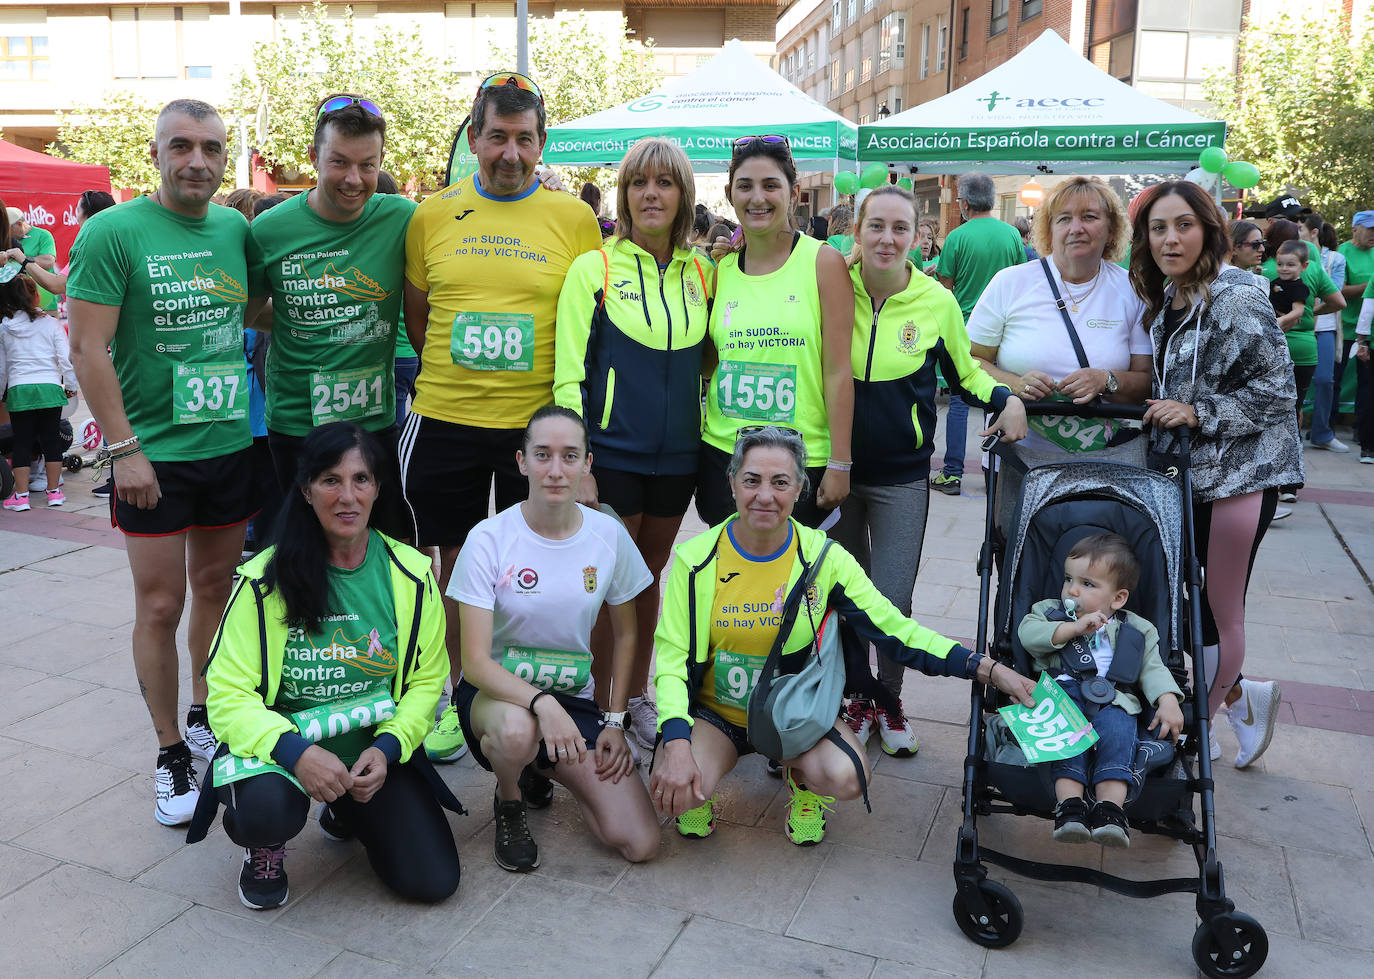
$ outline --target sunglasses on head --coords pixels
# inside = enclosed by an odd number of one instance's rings
[[[381,108],[372,100],[349,94],[338,94],[326,98],[320,105],[317,111],[317,124],[325,115],[348,107],[355,104],[359,106],[365,111],[379,118],[384,118]]]
[[[748,436],[756,435],[770,429],[778,430],[801,439],[802,437],[801,433],[797,430],[784,425],[776,424],[770,425],[751,425],[742,427],[737,430],[736,437],[736,443]]]
[[[520,73],[507,71],[494,74],[482,81],[478,88],[478,97],[482,95],[483,91],[489,88],[506,85],[510,85],[531,93],[539,99],[540,103],[544,104],[544,98],[537,84],[527,76]]]
[[[757,142],[769,147],[781,147],[790,154],[790,145],[787,136],[773,134],[766,134],[762,135],[747,135],[735,139],[733,143],[733,151],[736,155]]]

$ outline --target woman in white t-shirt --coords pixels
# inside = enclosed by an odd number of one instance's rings
[[[612,517],[576,503],[577,488],[591,465],[585,424],[575,412],[551,404],[533,414],[516,460],[529,481],[529,499],[477,524],[463,546],[446,595],[460,604],[463,674],[453,697],[465,738],[477,762],[497,775],[495,859],[506,870],[525,873],[539,866],[539,851],[526,822],[526,808],[545,808],[552,802],[552,779],[567,787],[579,803],[584,819],[598,839],[635,863],[653,858],[659,847],[659,824],[625,738],[624,726],[636,646],[634,598],[651,583],[651,574],[624,526]],[[609,608],[614,638],[609,712],[603,715],[594,698],[590,633],[604,602]]]
[[[1132,290],[1126,270],[1114,264],[1129,237],[1129,222],[1120,200],[1100,178],[1075,177],[1055,187],[1035,219],[1033,245],[1045,258],[1002,270],[990,282],[966,323],[973,353],[996,380],[1007,384],[1025,401],[1051,398],[1083,404],[1099,399],[1138,405],[1150,394],[1150,341],[1142,322],[1144,306]],[[1107,427],[1096,423],[1077,424],[1075,419],[1032,418],[1026,445],[1055,445],[1069,452],[1102,447],[1110,433]],[[1056,301],[1056,290],[1073,325],[1088,365],[1084,366]]]

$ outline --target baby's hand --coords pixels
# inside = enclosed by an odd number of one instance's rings
[[[1184,721],[1177,697],[1174,693],[1166,693],[1161,695],[1156,706],[1156,713],[1154,718],[1147,729],[1153,731],[1157,729],[1157,735],[1160,740],[1167,741],[1174,741],[1182,733]]]
[[[1110,616],[1100,610],[1089,613],[1080,613],[1076,623],[1076,630],[1074,634],[1080,636],[1090,635],[1106,626]]]

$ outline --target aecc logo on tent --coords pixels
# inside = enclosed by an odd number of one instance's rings
[[[1019,98],[1009,95],[1004,95],[994,90],[990,95],[976,100],[987,104],[990,113],[1001,103],[1012,103],[1012,108],[1062,108],[1066,109],[1085,108],[1096,108],[1104,105],[1105,99],[1101,97],[1070,97],[1062,98],[1046,97]]]

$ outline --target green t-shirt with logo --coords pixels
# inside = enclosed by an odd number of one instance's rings
[[[1370,282],[1374,277],[1374,248],[1362,249],[1348,241],[1339,246],[1338,251],[1346,260],[1346,285],[1362,284]],[[1347,300],[1347,305],[1341,314],[1344,341],[1354,341],[1362,300]]]
[[[309,207],[306,194],[301,194],[258,217],[250,227],[248,242],[249,286],[252,295],[270,295],[273,301],[273,341],[267,358],[266,425],[272,431],[299,437],[330,421],[349,420],[375,432],[395,425],[394,368],[405,264],[404,239],[416,203],[398,195],[373,194],[356,220],[343,224],[325,220]]]
[[[17,243],[27,257],[35,258],[45,255],[56,256],[55,242],[52,234],[45,229],[31,225],[29,234]],[[40,286],[36,286],[40,299],[40,308],[46,310],[55,310],[58,304],[57,297]]]
[[[371,531],[364,563],[353,569],[328,568],[329,607],[332,611],[313,629],[288,628],[280,685],[273,710],[285,714],[337,703],[372,694],[390,695],[398,667],[398,637],[394,596],[386,548],[375,531]],[[376,738],[372,728],[359,727],[317,742],[350,767]]]
[[[951,231],[942,247],[936,274],[953,280],[953,291],[966,322],[982,293],[996,273],[1007,267],[1024,263],[1026,259],[1025,249],[1019,232],[1009,224],[994,218],[979,218],[968,221]]]
[[[246,448],[252,441],[244,348],[243,322],[247,299],[245,245],[248,223],[237,210],[211,204],[204,218],[183,217],[144,196],[95,214],[82,227],[72,249],[67,294],[72,299],[121,308],[111,350],[128,419],[148,458],[155,461],[189,461],[214,458]]]
[[[1310,292],[1298,324],[1285,334],[1292,361],[1295,366],[1315,366],[1318,361],[1317,345],[1314,330],[1315,317],[1314,310],[1323,297],[1338,290],[1321,265],[1319,252],[1314,245],[1308,243],[1310,251],[1309,261],[1300,277]],[[1263,263],[1262,272],[1271,282],[1278,278],[1276,259],[1270,258]]]

